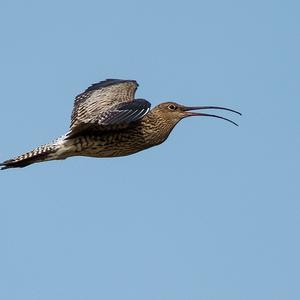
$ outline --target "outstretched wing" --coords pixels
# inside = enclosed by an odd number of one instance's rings
[[[137,82],[133,80],[108,79],[92,85],[81,94],[75,98],[74,108],[72,113],[70,131],[67,137],[72,137],[87,130],[105,130],[121,128],[125,128],[128,124],[141,118],[149,111],[151,105],[148,101],[141,99],[134,100],[135,92],[138,86]]]

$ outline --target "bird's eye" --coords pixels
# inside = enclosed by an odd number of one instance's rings
[[[167,107],[171,110],[176,110],[177,107],[173,104],[171,104]]]

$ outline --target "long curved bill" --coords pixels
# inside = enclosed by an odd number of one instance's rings
[[[190,111],[197,110],[203,110],[212,109],[229,111],[237,114],[242,115],[240,112],[227,108],[223,107],[213,106],[195,106],[191,107],[185,107],[182,109],[186,112],[186,116],[204,116],[218,118],[229,122],[237,126],[238,126],[238,124],[231,120],[227,118],[220,116],[212,114],[202,113],[192,112]]]

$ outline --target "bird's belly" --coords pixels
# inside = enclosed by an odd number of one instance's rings
[[[114,157],[125,156],[133,154],[139,151],[144,150],[142,149],[129,149],[125,147],[121,148],[117,147],[112,148],[104,147],[94,147],[86,149],[85,150],[77,154],[81,156],[100,157]]]
[[[129,135],[119,134],[115,135],[91,136],[84,136],[74,139],[75,152],[74,155],[84,156],[99,157],[112,157],[125,156],[130,155],[150,147],[142,137],[137,137]]]

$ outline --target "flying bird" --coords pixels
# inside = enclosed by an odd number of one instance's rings
[[[26,153],[5,161],[0,166],[4,169],[22,167],[35,163],[53,160],[59,160],[74,156],[105,157],[116,157],[130,155],[143,150],[163,143],[168,137],[172,130],[180,120],[192,116],[207,116],[222,119],[236,125],[233,121],[221,116],[194,111],[199,110],[216,109],[229,111],[241,115],[239,112],[228,108],[215,106],[186,106],[173,102],[165,102],[158,105],[150,110],[151,103],[144,99],[135,99],[135,93],[138,87],[138,83],[134,80],[108,79],[97,83],[93,84],[75,98],[74,106],[71,117],[71,122],[69,130],[66,134],[50,143],[42,145]]]

